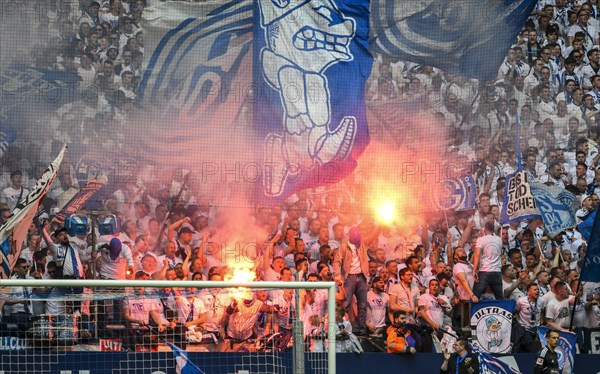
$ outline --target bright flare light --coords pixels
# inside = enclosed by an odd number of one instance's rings
[[[250,282],[255,280],[256,274],[251,269],[245,268],[234,268],[232,276],[230,280],[230,281],[237,282]]]
[[[387,224],[391,224],[395,220],[396,216],[396,212],[395,205],[390,202],[385,202],[377,207],[376,214],[378,220],[382,223]]]
[[[256,273],[251,269],[246,267],[234,266],[230,266],[231,276],[226,277],[228,281],[244,283],[251,282],[256,279]],[[239,300],[250,299],[252,298],[252,295],[248,288],[240,287],[231,289],[232,298],[233,297]]]

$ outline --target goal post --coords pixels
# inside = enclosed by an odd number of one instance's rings
[[[87,280],[65,279],[5,279],[0,283],[0,305],[10,300],[18,299],[19,296],[11,295],[11,291],[20,287],[28,288],[63,289],[91,289],[99,292],[66,295],[63,300],[75,300],[75,303],[87,300],[95,305],[105,301],[132,298],[130,289],[141,288],[150,289],[193,288],[201,290],[222,289],[228,295],[244,292],[281,290],[325,290],[327,295],[327,333],[323,343],[326,352],[322,352],[317,356],[322,360],[327,360],[311,368],[307,367],[304,371],[304,357],[318,357],[304,349],[293,349],[294,355],[305,352],[301,357],[294,357],[292,361],[292,372],[296,374],[299,367],[306,373],[336,373],[336,306],[335,302],[336,288],[335,282],[275,282],[263,281],[247,282],[225,281],[178,281],[156,280]],[[0,371],[11,372],[6,360],[11,360],[11,365],[19,365],[18,361],[26,355],[23,351],[34,349],[39,353],[40,347],[34,345],[31,338],[17,340],[21,345],[20,350],[7,355],[0,361]],[[1,330],[9,325],[3,317],[4,322],[0,327],[0,338],[7,333]],[[91,341],[98,343],[98,327],[96,326]],[[294,321],[294,330],[298,332],[297,325],[302,326],[300,317]],[[114,290],[113,295],[106,296],[99,290]],[[80,372],[86,372],[85,362],[79,362]],[[52,350],[52,354],[56,353],[57,347],[41,347],[42,351],[46,349]],[[253,373],[242,368],[243,365],[238,365],[239,373]],[[299,337],[293,336],[293,347],[297,348]],[[272,353],[271,358],[275,360],[282,360],[276,353]],[[63,315],[59,319],[72,320],[72,316]],[[60,358],[52,357],[48,354],[48,360],[60,361]],[[0,351],[11,348],[0,344]],[[59,326],[54,326],[54,333],[58,332]],[[98,362],[90,362],[91,369]],[[58,347],[68,351],[74,348]],[[162,357],[162,362],[168,362],[168,358]],[[301,345],[304,346],[304,337],[301,337]],[[228,353],[216,353],[221,357]],[[296,295],[294,302],[298,305],[298,299]],[[91,360],[102,360],[102,356]],[[290,352],[280,353],[283,357]],[[93,318],[94,322],[98,322],[98,318]],[[88,353],[95,348],[88,348]],[[259,372],[270,372],[271,369]],[[107,352],[97,352],[101,355]],[[293,292],[294,296],[300,292]],[[60,373],[67,372],[61,369]],[[132,361],[137,359],[132,356]],[[296,316],[300,315],[296,310]]]

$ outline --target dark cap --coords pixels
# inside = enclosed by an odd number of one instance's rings
[[[181,228],[178,233],[179,235],[187,233],[193,234],[195,232],[188,227],[186,226],[182,228]]]
[[[382,278],[379,276],[374,276],[371,281],[372,285],[373,284],[381,280]]]
[[[68,231],[65,227],[61,227],[61,228],[56,229],[53,234],[55,236],[56,236],[62,232],[66,232]]]
[[[150,273],[149,275],[147,272],[140,270],[135,273],[135,279],[139,279],[143,277],[143,276],[147,276],[150,277]]]

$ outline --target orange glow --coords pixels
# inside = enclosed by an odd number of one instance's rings
[[[371,214],[374,221],[388,228],[395,237],[413,237],[432,211],[430,202],[432,196],[436,196],[441,182],[451,176],[452,169],[447,166],[449,161],[445,152],[447,148],[444,124],[434,117],[422,112],[408,111],[404,107],[396,109],[394,114],[383,118],[369,117],[371,130],[371,121],[377,131],[372,134],[372,141],[358,160],[358,165],[348,183],[355,186],[355,201],[352,206],[355,212],[364,215]]]

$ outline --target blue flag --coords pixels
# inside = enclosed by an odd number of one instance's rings
[[[527,219],[539,216],[539,212],[528,181],[528,175],[526,171],[521,170],[506,176],[506,185],[504,193],[504,201],[501,213],[501,222],[506,223]]]
[[[574,214],[575,208],[576,196],[562,188],[555,185],[549,186],[531,181],[530,186],[546,230],[551,237],[569,228],[574,227],[576,223]]]
[[[176,366],[176,370],[177,374],[204,374],[204,372],[188,359],[188,353],[170,342],[166,341],[167,344],[172,348],[174,356]]]
[[[328,0],[320,1],[302,0],[282,1],[258,0],[254,36],[254,121],[259,127],[258,139],[263,139],[264,156],[263,195],[273,199],[284,198],[297,190],[340,181],[354,169],[357,159],[369,142],[364,94],[366,81],[372,67],[372,58],[368,50],[369,14],[369,0]]]
[[[481,300],[475,304],[471,304],[471,319],[470,319],[473,343],[473,348],[480,352],[497,353],[510,353],[512,346],[511,342],[512,320],[516,302],[513,300]]]
[[[586,217],[586,219],[577,225],[577,228],[585,240],[589,241],[590,240],[592,231],[596,216],[597,210],[595,210]]]
[[[453,178],[442,181],[439,189],[433,188],[430,191],[432,205],[434,210],[439,211],[446,211],[448,210],[461,211],[474,209],[476,205],[476,185],[473,176],[469,175],[459,178]]]
[[[507,0],[491,2],[468,0],[417,1],[407,0],[372,0],[371,33],[372,48],[385,55],[396,57],[426,65],[436,66],[450,73],[488,80],[495,79],[506,52],[513,42],[536,4],[537,0]]]
[[[209,120],[219,111],[233,110],[237,116],[237,110],[229,105],[241,106],[240,98],[232,98],[239,88],[234,86],[244,64],[251,63],[243,59],[249,55],[253,25],[253,6],[250,0],[193,4],[178,2],[162,3],[144,10],[144,26],[148,28],[149,43],[157,45],[153,51],[139,88],[139,95],[143,96],[145,105],[156,103],[165,106],[165,119],[172,116],[180,120],[192,120],[196,119]]]
[[[575,348],[577,340],[577,336],[576,333],[559,331],[560,336],[556,352],[558,356],[559,366],[560,372],[564,374],[570,374],[574,372],[574,362]],[[549,328],[545,326],[537,326],[537,332],[542,346],[546,346],[546,339],[545,335]]]
[[[507,374],[521,374],[521,371],[517,368],[515,368],[499,359],[487,353],[483,352],[478,352],[479,365],[479,372],[482,373]]]
[[[580,226],[585,223],[589,226],[590,220],[593,225],[587,236],[582,232],[582,234],[588,241],[587,249],[580,274],[580,280],[583,282],[600,282],[600,220],[597,216],[596,211],[577,227],[581,230]]]

